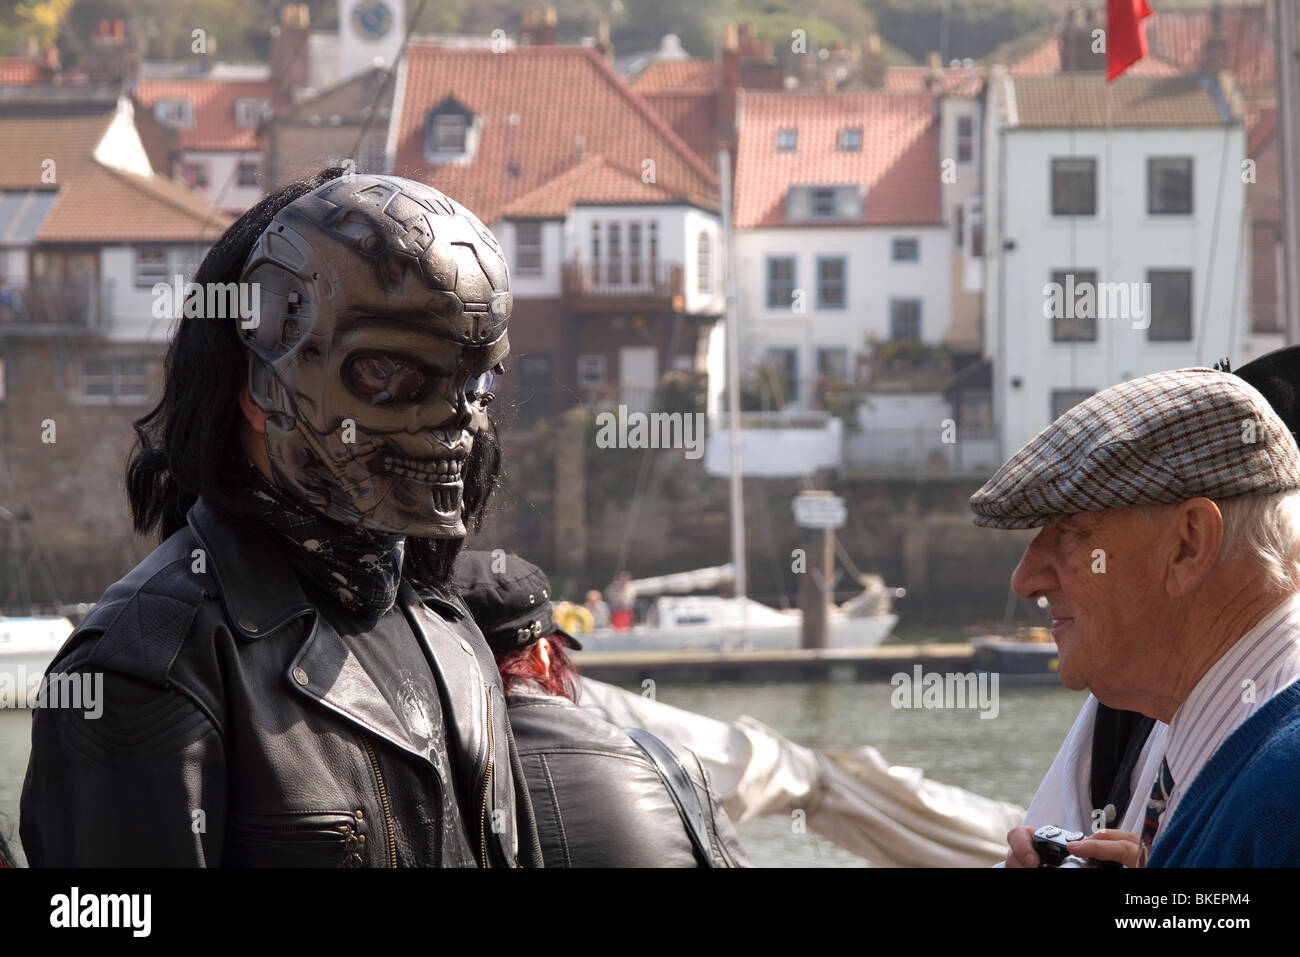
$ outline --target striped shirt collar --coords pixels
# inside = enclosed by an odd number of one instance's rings
[[[1270,698],[1300,678],[1300,592],[1294,593],[1274,607],[1208,670],[1175,713],[1169,725],[1169,739],[1166,754],[1174,787],[1162,819],[1167,821],[1201,769],[1229,736]]]

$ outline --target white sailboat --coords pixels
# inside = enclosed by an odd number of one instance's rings
[[[639,597],[655,596],[645,622],[626,630],[600,628],[582,636],[585,652],[636,652],[682,650],[780,650],[800,648],[802,616],[798,610],[778,610],[744,596],[681,594],[731,583],[737,579],[734,564],[629,582]],[[863,592],[828,611],[828,645],[832,648],[860,648],[876,646],[887,637],[898,621],[891,608],[890,593],[879,576],[862,575]]]
[[[0,617],[0,707],[9,708],[31,707],[35,704],[41,678],[51,661],[73,630],[72,622],[67,617],[49,616],[45,617]]]

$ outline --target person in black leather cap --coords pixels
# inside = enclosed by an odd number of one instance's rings
[[[455,586],[494,652],[505,685],[509,717],[532,800],[545,867],[738,867],[751,865],[697,757],[686,750],[679,759],[661,742],[641,729],[621,729],[578,707],[581,678],[566,650],[582,648],[578,641],[554,623],[548,578],[536,565],[500,551],[465,551],[456,563]]]

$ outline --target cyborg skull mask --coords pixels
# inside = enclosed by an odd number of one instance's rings
[[[259,284],[261,309],[258,327],[240,332],[250,353],[250,392],[255,403],[267,413],[266,446],[277,484],[331,519],[379,531],[434,538],[464,537],[461,473],[477,432],[485,427],[491,377],[508,351],[507,324],[512,305],[506,262],[499,244],[478,217],[437,190],[414,181],[392,176],[350,175],[329,182],[282,208],[260,237],[245,264],[240,281]]]

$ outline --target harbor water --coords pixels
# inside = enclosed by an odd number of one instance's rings
[[[891,764],[921,767],[928,777],[990,797],[1027,805],[1086,696],[1054,685],[1000,685],[996,718],[982,718],[978,709],[894,708],[891,699],[893,689],[888,682],[830,682],[676,684],[660,682],[655,690],[658,701],[727,721],[746,714],[798,743],[818,749],[847,749],[862,745],[874,745]],[[739,833],[754,862],[761,866],[865,867],[866,862],[812,833],[796,833],[790,819],[774,816],[741,823]],[[31,711],[0,709],[0,827],[17,852],[18,804],[30,746]]]

